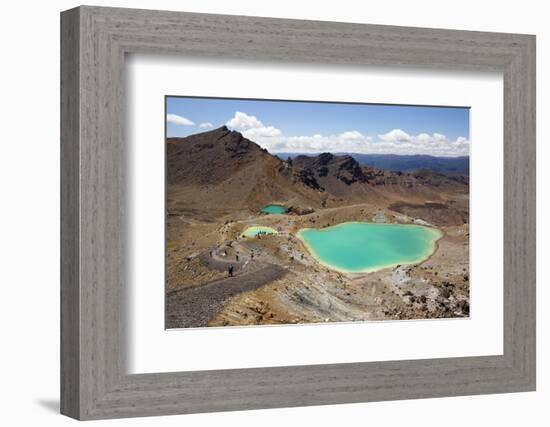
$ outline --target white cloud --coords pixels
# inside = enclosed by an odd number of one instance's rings
[[[302,136],[286,136],[278,129],[272,126],[266,126],[254,116],[241,112],[236,112],[233,118],[227,122],[227,126],[239,131],[247,138],[273,153],[288,152],[311,154],[323,152],[330,152],[337,153],[341,152],[371,154],[425,154],[437,156],[456,156],[469,155],[470,141],[463,137],[452,140],[440,133],[411,135],[400,129],[393,129],[384,134],[373,136],[365,135],[356,130],[350,130],[334,135],[324,135],[318,134]]]
[[[232,129],[242,132],[243,136],[261,145],[260,141],[269,146],[271,144],[266,141],[275,138],[282,137],[282,134],[280,130],[272,126],[264,126],[262,122],[255,117],[242,112],[237,111],[232,119],[225,124]]]
[[[402,142],[406,142],[410,141],[411,137],[407,133],[400,129],[395,129],[390,131],[385,134],[379,135],[378,136],[382,141],[395,143]]]
[[[428,134],[426,133],[422,133],[416,136],[417,140],[422,143],[429,143],[431,140],[432,142],[432,137]]]
[[[322,135],[318,134],[310,136],[297,136],[287,137],[276,146],[273,150],[282,151],[306,153],[331,152],[343,152],[364,153],[373,152],[372,148],[373,142],[372,137],[364,135],[355,130],[353,131],[348,131],[335,135]]]
[[[383,135],[378,135],[379,139],[384,142],[392,144],[395,150],[400,154],[429,154],[437,156],[452,156],[469,155],[470,141],[466,138],[461,136],[454,140],[449,139],[448,137],[440,133],[426,134],[428,133],[421,133],[417,135],[409,135],[405,132],[399,129],[395,129]]]
[[[204,129],[210,129],[214,127],[215,126],[211,123],[209,122],[199,123],[199,128]]]
[[[194,122],[193,122],[185,117],[174,114],[167,114],[166,118],[167,122],[172,123],[178,125],[189,126],[194,125]]]
[[[281,136],[281,131],[273,126],[266,127],[262,127],[254,128],[244,131],[243,130],[243,135],[249,139],[256,138],[271,138]]]
[[[250,116],[245,113],[237,111],[232,119],[227,122],[226,125],[231,128],[241,132],[255,128],[262,128],[263,126],[262,122],[258,120],[255,116]]]

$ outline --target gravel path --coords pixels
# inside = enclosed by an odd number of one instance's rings
[[[205,327],[210,319],[223,309],[224,305],[229,298],[240,293],[256,289],[281,277],[286,273],[286,269],[277,265],[268,264],[258,269],[216,281],[200,286],[169,292],[166,297],[166,328],[170,329],[174,328]]]
[[[215,253],[214,252],[212,257],[210,257],[207,251],[199,256],[200,260],[209,268],[213,270],[222,271],[227,272],[229,266],[233,265],[235,274],[247,265],[248,257],[246,258],[241,256],[239,261],[236,261],[235,257],[233,256],[222,257]]]

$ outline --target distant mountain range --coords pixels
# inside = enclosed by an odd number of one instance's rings
[[[469,156],[453,157],[438,157],[427,155],[407,155],[383,154],[335,153],[339,155],[347,155],[352,157],[362,166],[367,166],[397,172],[412,172],[425,169],[435,172],[452,175],[469,175]],[[282,160],[304,156],[314,157],[318,154],[284,153],[275,154]]]

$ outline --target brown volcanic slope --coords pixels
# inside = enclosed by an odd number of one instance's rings
[[[447,176],[427,171],[399,173],[359,165],[352,157],[325,153],[315,156],[300,156],[290,161],[282,161],[237,132],[222,127],[211,131],[182,138],[169,138],[166,143],[167,157],[166,302],[167,327],[238,325],[253,324],[364,320],[463,316],[468,314],[468,178]],[[406,266],[359,277],[347,278],[340,274],[321,267],[308,253],[294,234],[296,230],[305,227],[322,227],[346,221],[372,221],[409,223],[424,220],[446,232],[438,244],[438,251],[421,266]],[[241,231],[251,225],[267,225],[279,228],[282,233],[263,239],[240,239]],[[292,208],[289,215],[260,215],[260,207],[270,203],[281,203]],[[228,279],[228,264],[235,267],[235,276]]]
[[[318,205],[320,200],[319,191],[304,184],[294,173],[287,163],[270,154],[253,142],[243,137],[240,133],[223,127],[211,131],[182,138],[167,138],[167,176],[168,192],[167,203],[170,216],[186,213],[195,214],[197,210],[212,211],[212,217],[242,209],[257,210],[266,204],[278,201],[290,203]]]
[[[401,212],[414,212],[418,216],[426,210],[440,209],[439,203],[447,209],[460,210],[453,217],[452,222],[460,223],[467,222],[467,206],[468,180],[463,177],[452,177],[428,171],[419,171],[412,173],[391,172],[380,169],[360,166],[358,162],[350,156],[325,153],[315,156],[299,156],[289,162],[280,160],[240,134],[224,126],[214,130],[181,138],[167,138],[167,180],[168,186],[167,203],[169,216],[186,215],[203,219],[212,219],[243,210],[257,211],[266,204],[279,202],[288,205],[320,207],[338,206],[359,203],[371,203]],[[464,195],[464,201],[448,207],[446,194]],[[446,216],[452,212],[440,212]]]

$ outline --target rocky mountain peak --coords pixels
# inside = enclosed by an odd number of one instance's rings
[[[334,160],[335,156],[331,153],[325,152],[326,153],[322,153],[317,156],[317,161],[318,165],[324,166],[328,164]]]
[[[276,165],[282,163],[279,159],[271,155],[254,142],[244,137],[240,132],[230,129],[225,125],[215,129],[181,138],[167,138],[168,176],[168,183],[181,182],[185,180],[199,180],[204,183],[209,182],[213,183],[218,182],[250,164],[256,162],[264,163],[269,162]]]
[[[313,172],[315,176],[320,178],[327,177],[333,177],[349,185],[355,182],[362,182],[366,180],[363,174],[362,169],[358,162],[352,157],[348,155],[337,156],[331,153],[322,153],[316,156],[299,156],[295,158],[293,163],[299,168],[309,170]]]

